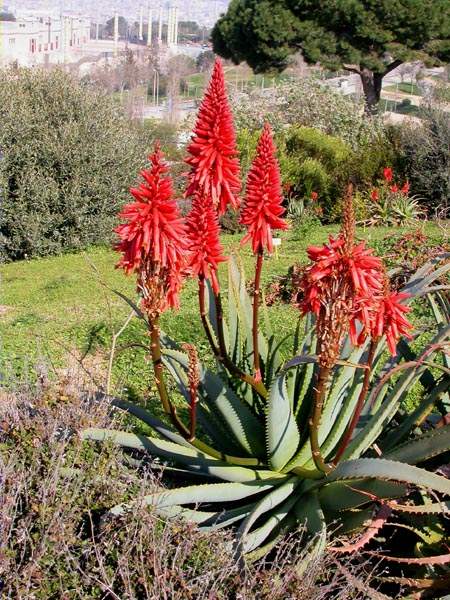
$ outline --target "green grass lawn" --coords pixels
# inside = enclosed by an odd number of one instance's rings
[[[381,108],[383,112],[395,112],[401,114],[409,115],[414,116],[419,114],[420,110],[418,106],[411,104],[407,105],[403,105],[401,100],[398,102],[391,100],[386,99],[382,97],[380,103]]]
[[[291,79],[290,73],[285,73],[270,75],[255,74],[247,67],[238,66],[234,67],[227,67],[225,70],[225,76],[226,80],[229,85],[248,90],[252,88],[265,87],[269,87]],[[209,75],[206,73],[196,73],[186,77],[190,96],[198,97],[202,96],[204,89],[208,82]]]
[[[387,86],[383,89],[387,91],[394,92],[399,92],[412,95],[422,96],[423,94],[417,84],[408,82],[402,82],[404,83],[395,84]]]
[[[0,374],[26,375],[34,372],[37,365],[45,364],[51,369],[60,369],[76,359],[83,359],[87,369],[98,367],[105,373],[112,332],[117,330],[130,312],[127,304],[107,288],[115,289],[134,298],[134,281],[113,267],[119,257],[110,249],[98,247],[82,253],[6,264],[1,267],[3,293],[0,302],[0,333],[2,344],[2,362]],[[208,351],[198,315],[196,281],[187,281],[182,294],[182,305],[179,312],[170,312],[163,315],[162,326],[166,332],[180,342],[190,341],[196,344],[202,356]],[[263,283],[267,282],[275,275],[284,273],[295,261],[304,261],[306,246],[324,242],[329,234],[337,231],[337,226],[324,226],[312,229],[301,241],[294,241],[288,232],[284,237],[278,260],[273,257],[265,261]],[[133,349],[119,353],[114,370],[116,384],[142,393],[150,382],[150,369],[143,350]],[[290,306],[278,305],[269,309],[277,335],[281,338],[292,331],[298,315],[297,311]],[[248,246],[240,249],[240,236],[227,236],[223,237],[227,253],[238,252],[242,257],[248,278],[251,278],[254,259]],[[134,318],[118,345],[139,341],[148,342],[140,321]],[[359,235],[371,241],[381,240],[394,231],[386,228],[373,228],[365,230],[359,229]],[[221,266],[223,289],[226,289],[226,266]],[[437,233],[437,228],[431,224],[425,224],[427,233]],[[396,229],[395,233],[402,233],[403,229]]]

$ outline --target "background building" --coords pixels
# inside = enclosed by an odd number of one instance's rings
[[[28,66],[64,63],[75,61],[89,42],[90,38],[90,19],[84,17],[64,15],[60,16],[36,16],[22,17],[10,22],[0,21],[0,65],[16,63],[22,66]]]

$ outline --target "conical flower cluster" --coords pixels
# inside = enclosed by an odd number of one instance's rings
[[[318,319],[319,344],[318,353],[322,353],[327,366],[332,366],[337,357],[342,337],[348,331],[353,345],[361,345],[368,336],[376,340],[386,335],[389,350],[395,356],[397,343],[402,335],[409,337],[412,326],[404,316],[410,309],[402,303],[409,295],[391,292],[382,261],[362,242],[354,244],[355,222],[350,187],[344,210],[342,233],[335,239],[330,237],[329,243],[319,247],[311,247],[307,250],[311,263],[305,274],[301,285],[304,295],[301,307],[303,313],[312,312],[316,314]]]
[[[218,211],[219,215],[224,213],[229,205],[233,208],[239,207],[238,194],[240,190],[239,163],[237,156],[236,138],[231,110],[227,98],[222,62],[218,58],[215,63],[213,73],[200,108],[192,140],[188,147],[189,156],[186,160],[191,168],[186,196],[194,196],[198,193],[202,196],[211,198],[214,206]]]
[[[189,252],[188,267],[191,274],[211,281],[214,292],[219,294],[219,284],[217,274],[219,263],[228,260],[223,255],[223,249],[219,240],[220,228],[217,213],[210,197],[204,197],[198,192],[195,196],[192,204],[192,208],[187,219],[187,236]]]
[[[349,186],[345,202],[342,231],[336,239],[330,237],[329,243],[319,247],[311,247],[307,250],[311,263],[306,271],[301,285],[304,295],[301,307],[303,313],[314,312],[317,318],[318,347],[317,351],[322,365],[328,368],[333,366],[338,357],[343,336],[350,331],[353,343],[360,343],[363,336],[357,334],[358,320],[362,326],[363,331],[369,333],[373,322],[373,315],[376,311],[383,288],[384,273],[381,260],[373,254],[371,249],[366,248],[364,241],[355,245],[355,221],[352,196],[353,188]]]
[[[138,273],[138,287],[147,309],[158,314],[167,308],[178,306],[178,297],[182,282],[182,276],[185,266],[186,242],[185,243],[186,227],[173,196],[172,181],[167,174],[168,168],[163,159],[163,155],[158,144],[149,159],[152,167],[141,172],[144,181],[137,187],[130,190],[135,200],[124,207],[119,216],[124,222],[114,230],[120,238],[115,249],[123,255],[117,266],[124,269],[126,273],[134,272]]]
[[[330,238],[329,243],[319,247],[310,247],[307,252],[312,263],[306,272],[302,283],[304,298],[301,307],[304,314],[311,312],[315,313],[318,319],[318,327],[321,333],[318,337],[321,344],[318,353],[322,353],[327,366],[332,366],[338,355],[343,335],[350,330],[354,344],[362,341],[357,335],[357,320],[361,323],[364,331],[370,331],[374,312],[376,312],[382,285],[381,261],[362,242],[349,250],[341,234],[337,239]]]
[[[275,147],[272,136],[270,125],[266,124],[260,138],[257,148],[256,156],[250,169],[247,180],[246,195],[239,223],[246,226],[247,232],[241,243],[252,240],[252,249],[255,254],[260,253],[265,249],[269,252],[273,251],[272,237],[275,230],[286,230],[288,226],[287,222],[281,217],[284,213],[280,171],[278,162],[275,155]]]

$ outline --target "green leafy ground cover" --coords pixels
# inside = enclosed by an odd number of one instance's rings
[[[118,330],[130,311],[126,303],[110,290],[114,289],[134,298],[134,280],[114,268],[118,257],[110,248],[96,247],[86,252],[36,260],[11,263],[1,266],[2,294],[0,301],[1,375],[6,378],[12,375],[21,377],[32,376],[37,365],[44,364],[55,370],[63,369],[71,362],[81,360],[88,370],[94,367],[103,375],[106,370],[107,360],[113,332]],[[201,355],[207,355],[207,345],[198,315],[196,286],[194,281],[187,281],[183,292],[181,311],[165,313],[162,324],[165,331],[179,341],[188,341],[197,345]],[[306,260],[305,250],[308,245],[322,243],[329,235],[337,231],[337,226],[322,226],[311,229],[301,240],[293,240],[289,232],[284,237],[278,260],[274,257],[265,262],[263,282],[267,282],[275,275],[284,274],[293,262]],[[113,373],[116,386],[126,387],[132,395],[144,393],[152,380],[144,349],[134,347],[118,353]],[[279,338],[293,332],[298,313],[292,306],[277,304],[269,310]],[[240,248],[240,235],[223,236],[226,253],[239,252],[249,279],[253,270],[253,258],[248,247]],[[137,342],[148,343],[141,324],[135,318],[119,340],[118,347]],[[383,228],[360,229],[357,234],[376,244],[392,233],[392,229]],[[429,222],[424,225],[427,235],[438,235],[438,228]],[[226,266],[222,265],[222,286],[226,287]],[[398,228],[395,232],[399,234],[409,230]]]
[[[413,95],[422,96],[423,94],[417,84],[408,82],[402,82],[404,83],[395,84],[387,86],[383,89],[387,91],[397,92],[401,92]]]

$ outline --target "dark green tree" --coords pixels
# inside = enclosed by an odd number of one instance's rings
[[[205,72],[212,68],[215,60],[215,55],[213,51],[207,50],[198,55],[196,61],[196,65],[197,69],[201,72]]]
[[[128,24],[126,20],[123,16],[118,16],[118,25],[119,37],[126,39],[128,36]],[[110,18],[105,25],[104,32],[107,37],[114,37],[114,18]]]
[[[213,29],[212,36],[215,52],[224,57],[238,63],[245,61],[257,72],[283,69],[288,65],[291,55],[301,51],[306,61],[311,64],[319,63],[329,69],[345,69],[361,76],[368,112],[374,112],[379,101],[383,77],[405,61],[420,60],[427,64],[435,63],[440,60],[447,60],[450,55],[450,2],[446,0],[232,0],[226,14],[221,17]]]
[[[5,12],[1,12],[0,10],[0,21],[9,22],[14,22],[16,21],[16,17],[11,13],[7,11]]]

